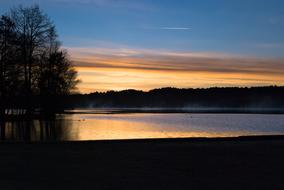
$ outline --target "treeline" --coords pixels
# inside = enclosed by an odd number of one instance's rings
[[[232,88],[219,88],[197,89],[187,89],[169,88],[155,89],[147,92],[134,90],[99,92],[83,95],[73,95],[65,98],[65,104],[70,108],[93,108],[104,107],[137,108],[187,108],[191,109],[200,108],[238,108],[242,109],[249,108],[257,108],[261,109],[266,108],[284,108],[284,87],[269,86],[271,87]]]
[[[0,117],[2,118],[8,114],[31,115],[37,110],[48,112],[53,110],[57,107],[55,102],[59,102],[58,97],[69,94],[75,87],[78,81],[76,78],[77,74],[68,58],[67,51],[62,49],[59,42],[54,23],[50,20],[48,16],[42,12],[38,6],[36,5],[29,7],[24,7],[20,6],[12,9],[8,12],[0,16]]]

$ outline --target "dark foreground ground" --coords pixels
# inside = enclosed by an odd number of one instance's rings
[[[177,139],[113,141],[83,142],[51,143],[0,143],[0,190],[25,189],[33,190],[50,189],[146,189],[248,189],[284,189],[284,137],[249,137],[245,138],[225,139]]]

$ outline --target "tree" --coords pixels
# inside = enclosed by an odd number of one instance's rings
[[[16,66],[13,61],[14,61],[14,56],[10,56],[15,54],[15,50],[14,43],[15,35],[14,28],[15,30],[15,25],[9,17],[3,15],[0,19],[0,101],[0,117],[4,117],[3,116],[5,112],[5,98],[9,95],[8,92],[8,88],[13,84],[12,81],[14,82],[15,81],[17,77],[13,76],[16,71]]]
[[[75,88],[78,82],[77,77],[77,73],[68,58],[67,50],[62,50],[54,24],[50,21],[49,17],[40,10],[39,6],[35,5],[30,7],[24,7],[20,6],[11,10],[11,11],[0,19],[0,97],[3,101],[4,95],[9,97],[11,102],[18,101],[18,108],[20,102],[28,114],[32,114],[33,110],[42,106],[36,101],[39,99],[43,102],[49,102],[49,107],[53,103],[49,100],[54,100],[60,96],[70,94]],[[5,112],[5,107],[1,104],[1,110]],[[24,96],[19,101],[17,100],[19,96]],[[15,94],[15,89],[20,92]]]
[[[77,77],[77,73],[68,58],[67,52],[63,50],[58,50],[53,52],[46,58],[42,59],[43,63],[41,69],[40,67],[41,73],[38,79],[38,89],[40,89],[40,95],[42,100],[42,108],[49,111],[55,109],[60,109],[59,101],[62,96],[69,95],[75,89],[78,82]]]
[[[50,31],[54,29],[54,26],[46,14],[45,14],[40,10],[38,5],[23,8],[25,7],[20,6],[17,8],[12,9],[10,14],[12,20],[15,24],[18,37],[19,45],[20,43],[21,56],[24,68],[25,90],[24,94],[26,95],[27,105],[29,106],[31,105],[30,101],[33,91],[33,82],[35,82],[34,77],[33,69],[37,64],[34,60],[38,60],[38,56],[44,51],[45,44],[48,43],[48,38]],[[27,111],[31,111],[30,107]]]

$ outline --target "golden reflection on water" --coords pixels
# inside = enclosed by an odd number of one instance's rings
[[[205,137],[228,136],[233,136],[237,134],[214,134],[206,132],[201,132],[169,131],[157,130],[157,125],[148,123],[138,122],[133,123],[128,121],[110,120],[102,119],[104,120],[87,121],[83,121],[78,123],[78,127],[73,124],[72,128],[73,127],[78,135],[78,140],[90,140],[95,139],[99,140],[106,139],[127,139],[160,138],[195,137]]]
[[[227,114],[153,114],[149,113],[127,114],[89,114],[85,113],[81,114],[68,114],[58,115],[55,120],[36,120],[28,122],[6,122],[5,125],[0,127],[0,139],[10,141],[59,141],[82,140],[126,139],[162,138],[204,137],[225,137],[251,135],[259,135],[284,134],[284,117],[280,115],[257,115]]]
[[[132,139],[155,138],[172,138],[195,137],[215,137],[238,136],[245,133],[243,132],[239,132],[234,131],[234,133],[230,132],[222,132],[218,131],[214,132],[208,132],[200,130],[195,131],[190,129],[185,130],[181,130],[173,124],[165,123],[156,123],[153,121],[145,121],[142,119],[149,114],[117,114],[119,115],[103,116],[97,116],[93,118],[82,119],[74,117],[70,131],[74,131],[68,135],[71,139],[68,140],[73,139],[73,135],[77,134],[78,140],[90,140],[97,139],[95,140],[112,139]],[[134,120],[138,118],[142,118],[141,120]]]

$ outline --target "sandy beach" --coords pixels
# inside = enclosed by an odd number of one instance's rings
[[[99,141],[47,143],[0,143],[0,190],[27,189],[98,189],[284,189],[283,173],[284,169],[284,136],[268,136],[263,137],[224,138],[212,139],[199,138],[195,139],[166,139]]]

